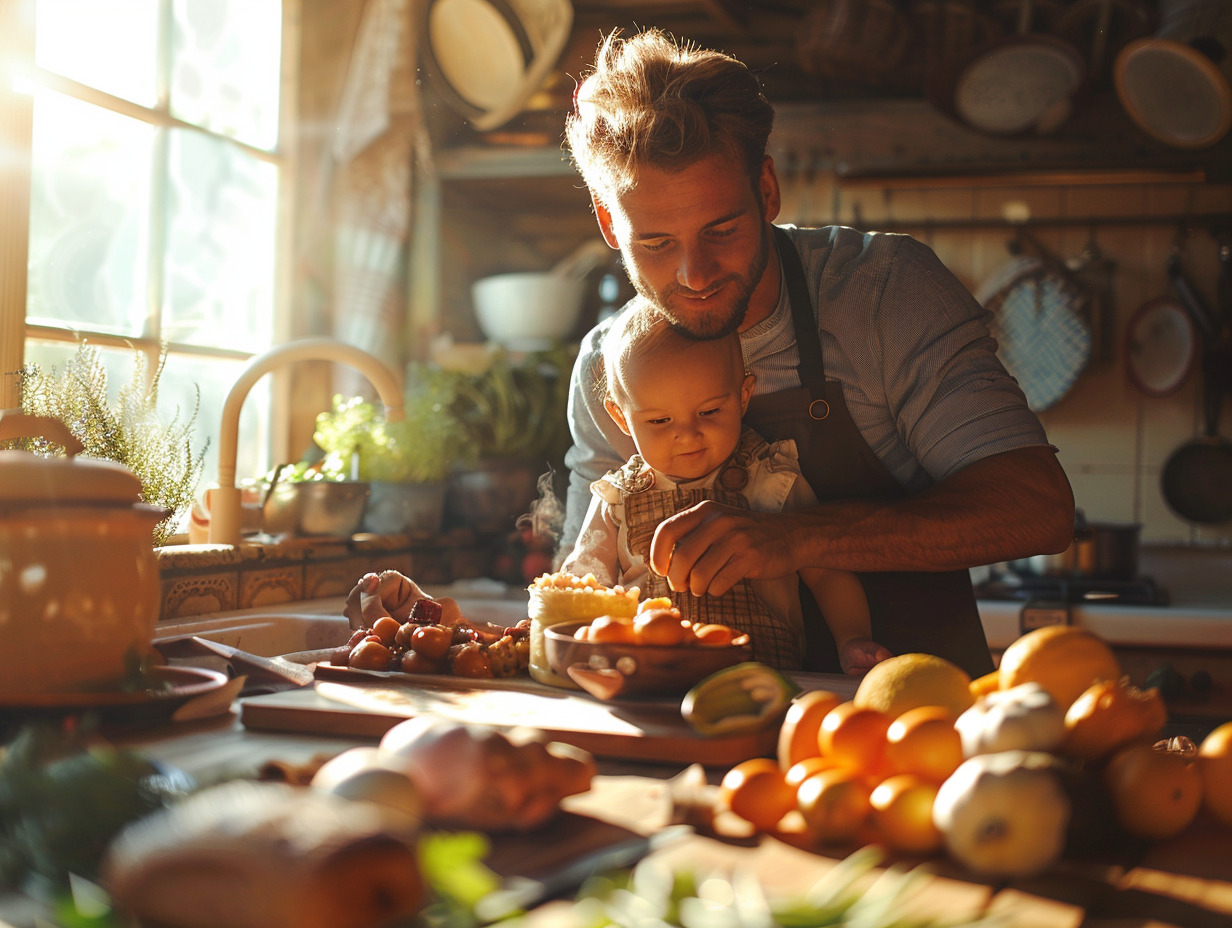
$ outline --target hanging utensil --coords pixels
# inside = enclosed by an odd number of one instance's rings
[[[1124,354],[1130,381],[1145,395],[1155,398],[1165,397],[1176,392],[1188,377],[1198,353],[1199,339],[1190,315],[1177,300],[1167,297],[1156,297],[1142,304],[1134,314],[1126,330],[1124,342]]]
[[[1226,240],[1220,243],[1219,313],[1213,324],[1213,337],[1207,341],[1203,354],[1203,434],[1182,444],[1165,462],[1161,482],[1164,500],[1176,514],[1191,522],[1214,525],[1232,521],[1232,445],[1218,433],[1223,394],[1228,391],[1228,373],[1226,369],[1232,361],[1232,280],[1232,248]]]

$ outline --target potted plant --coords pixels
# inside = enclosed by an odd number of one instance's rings
[[[107,373],[98,349],[82,342],[63,368],[44,370],[38,363],[28,363],[19,371],[22,412],[59,419],[84,446],[84,454],[126,465],[141,482],[141,501],[167,509],[167,516],[155,525],[152,541],[155,546],[166,544],[191,506],[202,474],[208,440],[194,451],[193,438],[197,408],[184,420],[178,413],[168,423],[161,420],[157,410],[158,385],[168,356],[165,348],[161,351],[157,365],[147,378],[146,356],[136,351],[131,379],[120,388],[114,404],[110,399]],[[38,439],[27,439],[13,444],[40,454],[62,454],[64,450]]]
[[[377,405],[361,397],[346,398],[335,396],[332,410],[318,415],[313,441],[326,453],[317,470],[325,479],[349,479],[367,482],[371,488],[362,524],[364,530],[383,534],[437,531],[442,521],[448,479],[456,462],[470,460],[474,454],[467,430],[449,409],[452,397],[441,383],[419,382],[408,384],[405,396],[405,418],[397,422],[387,422]]]
[[[475,452],[473,459],[460,459],[450,479],[448,512],[464,524],[483,532],[502,532],[512,529],[520,516],[528,512],[541,493],[540,478],[544,473],[563,472],[563,458],[570,442],[566,411],[571,367],[577,347],[563,346],[516,357],[499,348],[486,353],[486,364],[465,368],[448,368],[439,364],[418,366],[412,373],[420,381],[436,383],[440,394],[451,397],[450,410],[465,429]]]

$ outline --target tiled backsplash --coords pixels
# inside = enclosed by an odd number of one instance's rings
[[[156,550],[161,575],[163,620],[230,610],[346,595],[364,574],[393,568],[423,584],[438,584],[487,575],[491,544],[478,540],[472,532],[460,531],[437,537],[359,534],[348,539],[300,537],[264,542],[247,542],[237,547],[207,544],[166,546]]]

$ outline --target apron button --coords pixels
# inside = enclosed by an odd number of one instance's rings
[[[823,399],[816,399],[811,402],[808,409],[810,417],[815,420],[823,420],[827,418],[830,412],[830,405]]]

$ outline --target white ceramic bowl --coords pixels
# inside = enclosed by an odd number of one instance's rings
[[[518,272],[490,276],[476,281],[472,287],[472,297],[479,326],[486,338],[514,351],[541,350],[569,337],[577,325],[584,292],[585,277],[555,275],[549,272]]]

